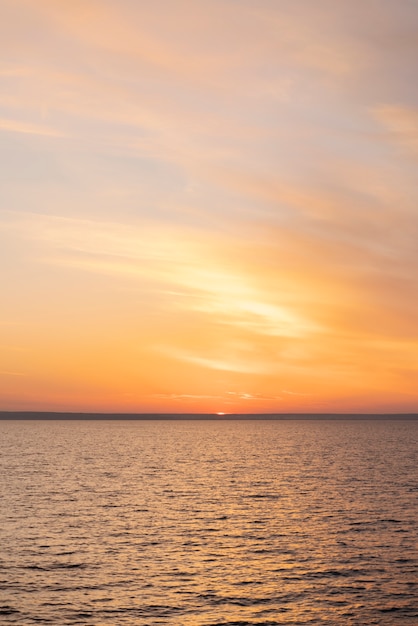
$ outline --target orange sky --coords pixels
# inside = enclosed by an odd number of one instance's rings
[[[418,136],[418,5],[406,0],[279,0],[157,0],[151,3],[133,0],[2,0],[0,7],[0,277],[0,410],[29,410],[167,412],[418,412],[418,193],[417,176]]]

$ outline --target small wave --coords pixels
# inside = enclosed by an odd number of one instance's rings
[[[281,498],[282,496],[278,494],[249,494],[244,497],[251,499],[265,499],[276,500]]]
[[[270,621],[256,622],[252,621],[252,622],[247,621],[243,620],[245,621],[236,621],[218,622],[210,624],[209,626],[278,626],[278,622],[274,621],[274,622]]]
[[[7,605],[3,605],[5,606],[0,606],[0,615],[4,615],[3,616],[7,615],[11,615],[16,614],[21,612],[19,610]]]
[[[272,603],[273,599],[265,597],[256,598],[244,596],[219,596],[215,594],[198,594],[198,598],[202,599],[212,605],[224,605],[228,604],[245,607],[257,606],[259,605]]]
[[[54,563],[47,566],[42,566],[34,564],[23,567],[23,569],[38,571],[47,571],[63,569],[84,569],[88,567],[86,563],[67,563],[69,564],[61,563]]]
[[[82,612],[84,611],[73,614],[72,617],[75,619],[88,619],[92,617],[93,617],[94,614],[91,612]]]
[[[97,612],[104,616],[120,616],[129,615],[133,617],[144,618],[164,618],[171,617],[175,614],[184,613],[184,609],[176,606],[160,605],[147,605],[140,607],[123,607],[111,609],[102,609]]]

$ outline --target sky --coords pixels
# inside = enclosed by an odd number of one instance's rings
[[[412,0],[61,0],[0,0],[0,410],[260,413],[285,412],[418,412],[418,1]]]

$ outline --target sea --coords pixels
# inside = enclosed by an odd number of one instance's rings
[[[0,420],[0,625],[106,626],[169,625],[191,626],[308,625],[418,625],[418,422],[399,419],[373,420],[227,420],[213,420]]]

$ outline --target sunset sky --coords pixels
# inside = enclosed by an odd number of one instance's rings
[[[0,277],[0,410],[126,411],[131,412],[418,412],[418,2],[414,0],[10,0],[0,0]]]

